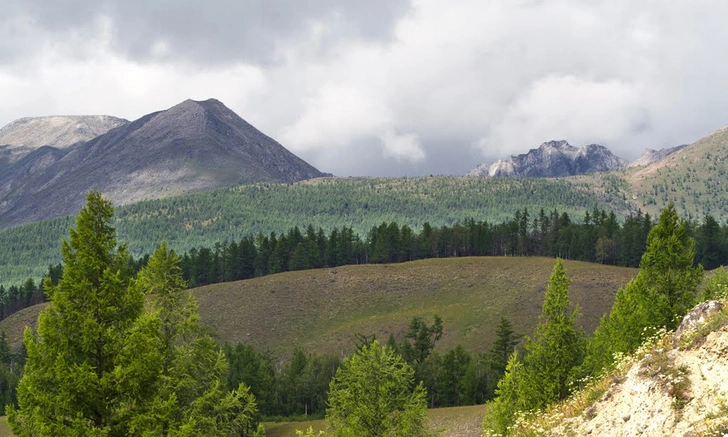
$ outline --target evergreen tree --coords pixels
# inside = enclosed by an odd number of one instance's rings
[[[583,373],[587,375],[596,374],[612,363],[614,354],[632,351],[642,343],[652,330],[662,327],[674,329],[683,316],[694,303],[697,287],[701,283],[703,271],[702,266],[693,267],[695,242],[688,236],[687,223],[678,218],[674,207],[671,203],[661,213],[658,222],[650,231],[647,238],[647,248],[640,263],[640,270],[638,276],[617,293],[615,303],[608,315],[604,316],[594,335],[589,341],[587,358],[585,360]]]
[[[428,435],[425,425],[426,415],[426,394],[422,384],[415,386],[414,379],[414,370],[389,348],[375,341],[365,346],[343,362],[330,386],[327,417],[336,436],[378,437],[383,436],[394,436],[411,437]]]
[[[695,242],[688,234],[688,223],[679,218],[673,204],[669,204],[661,213],[658,222],[647,237],[647,247],[640,264],[640,271],[650,292],[642,302],[645,306],[651,306],[654,310],[648,312],[652,315],[648,326],[664,326],[670,329],[676,328],[682,317],[694,304],[697,286],[702,282],[703,266],[693,267],[695,253]]]
[[[111,225],[112,205],[97,192],[89,192],[85,205],[76,219],[76,228],[70,230],[70,238],[62,242],[63,275],[56,287],[46,278],[45,289],[52,303],[39,315],[37,336],[26,328],[25,340],[28,356],[23,377],[18,388],[18,409],[9,410],[9,422],[16,436],[47,435],[99,435],[119,436],[128,434],[128,418],[140,399],[148,398],[156,376],[152,369],[156,362],[157,345],[151,333],[156,326],[151,318],[140,320],[145,298],[140,291],[129,288],[128,256],[124,247],[118,247],[115,231]]]
[[[508,360],[503,378],[499,382],[495,392],[496,396],[495,400],[488,404],[483,421],[483,427],[486,434],[505,435],[509,435],[510,429],[514,422],[517,412],[523,410],[524,406],[519,396],[520,387],[522,383],[523,371],[523,365],[519,360],[517,352],[514,352]]]
[[[516,334],[512,327],[510,320],[505,317],[501,316],[499,324],[496,330],[496,338],[489,352],[489,358],[490,366],[499,380],[504,373],[506,366],[510,357],[514,351],[516,346],[520,340],[521,336]]]
[[[578,307],[573,308],[568,295],[570,280],[567,276],[562,260],[557,258],[547,289],[541,315],[533,337],[528,339],[525,346],[524,373],[518,395],[526,409],[540,409],[551,403],[565,398],[569,393],[569,381],[576,367],[580,365],[584,357],[584,336],[577,324],[579,313]]]
[[[163,242],[150,258],[146,267],[141,270],[132,288],[149,295],[153,314],[160,321],[157,334],[161,359],[155,370],[158,377],[153,387],[154,394],[147,407],[133,417],[131,431],[135,433],[151,433],[164,436],[194,435],[225,436],[252,432],[257,409],[254,399],[247,386],[241,383],[232,391],[227,390],[228,361],[225,355],[210,337],[201,332],[196,303],[187,290],[187,286],[182,277],[179,257]]]

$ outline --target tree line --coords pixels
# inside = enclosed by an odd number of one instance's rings
[[[512,219],[497,224],[471,219],[449,226],[433,227],[426,221],[418,233],[407,225],[385,222],[373,227],[363,238],[350,227],[334,228],[329,234],[310,225],[303,231],[296,225],[285,233],[258,234],[230,242],[220,242],[211,247],[192,248],[181,256],[182,275],[191,287],[252,278],[281,272],[370,263],[395,263],[431,258],[474,256],[544,256],[630,267],[638,267],[645,250],[648,235],[654,224],[650,215],[638,212],[619,223],[616,213],[596,208],[586,212],[580,222],[573,221],[567,213],[554,210],[549,213],[542,210],[532,215],[527,208],[516,212]],[[687,234],[696,240],[695,264],[702,264],[708,271],[728,263],[728,226],[721,226],[709,214],[699,223],[686,222]],[[0,286],[0,320],[23,308],[44,301],[42,283],[29,278],[22,285]],[[46,276],[56,282],[62,273],[61,264],[49,266]],[[137,273],[148,261],[147,255],[130,261],[132,270]]]
[[[435,350],[436,344],[443,334],[443,322],[436,314],[431,325],[423,317],[413,317],[408,330],[402,338],[398,339],[391,335],[382,345],[388,348],[412,368],[415,384],[422,384],[426,392],[426,405],[430,408],[481,404],[493,398],[497,383],[505,372],[507,361],[522,337],[513,330],[509,319],[501,318],[496,334],[496,339],[488,352],[477,354],[470,352],[461,345],[442,352]],[[251,345],[239,343],[234,345],[226,344],[223,348],[229,360],[228,387],[235,387],[242,382],[249,386],[256,399],[261,416],[265,420],[275,420],[294,417],[323,417],[329,404],[328,393],[330,384],[342,362],[341,356],[335,354],[325,355],[308,353],[298,348],[285,363],[265,351],[258,351]],[[376,336],[359,334],[353,340],[356,351],[377,341]]]

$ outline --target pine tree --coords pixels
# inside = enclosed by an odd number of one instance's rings
[[[76,228],[70,230],[70,238],[62,242],[63,275],[56,287],[47,278],[44,287],[51,303],[39,316],[37,336],[26,328],[25,341],[28,355],[24,375],[18,387],[18,410],[9,410],[9,421],[16,436],[45,435],[126,435],[129,416],[139,400],[151,396],[149,389],[156,377],[152,369],[156,361],[156,342],[151,334],[156,324],[151,318],[140,319],[144,302],[143,294],[128,287],[130,277],[126,249],[117,245],[115,230],[111,225],[112,205],[97,192],[90,192],[76,220]]]
[[[508,435],[510,427],[513,425],[517,412],[523,409],[522,401],[519,397],[519,393],[523,374],[523,365],[519,359],[516,351],[510,357],[506,366],[503,378],[499,381],[495,392],[496,396],[495,400],[488,404],[483,421],[483,428],[487,435]]]

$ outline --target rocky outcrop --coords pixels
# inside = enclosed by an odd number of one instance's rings
[[[724,435],[728,430],[728,326],[721,302],[708,302],[698,306],[686,316],[678,330],[679,336],[668,335],[651,346],[640,351],[638,356],[624,376],[612,376],[610,386],[602,396],[579,416],[565,419],[549,432],[553,435],[635,436],[673,436]],[[717,317],[709,329],[695,330],[706,327],[705,322],[712,317]]]
[[[48,148],[42,153],[30,154],[3,170],[0,177],[0,228],[77,212],[83,204],[86,192],[92,189],[100,190],[117,205],[256,182],[290,183],[325,175],[290,152],[281,145],[255,128],[216,99],[203,101],[187,100],[167,110],[156,112],[117,127],[88,141],[61,148]]]
[[[665,148],[660,150],[646,149],[644,153],[636,160],[630,163],[628,167],[646,166],[652,164],[661,160],[687,147],[687,145],[682,145],[670,148]]]
[[[628,165],[627,161],[614,155],[606,147],[594,144],[578,148],[571,145],[565,141],[549,141],[525,154],[511,156],[509,160],[500,160],[492,164],[482,164],[469,172],[466,176],[478,176],[501,177],[515,176],[526,177],[559,177],[610,171],[624,168]]]

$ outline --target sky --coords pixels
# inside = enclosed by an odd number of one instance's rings
[[[463,174],[477,165],[524,152],[550,140],[568,140],[572,145],[603,144],[620,157],[633,160],[647,148],[658,149],[692,142],[728,124],[728,3],[724,0],[278,0],[3,0],[0,22],[0,126],[25,116],[88,114],[110,114],[131,120],[189,99],[217,98],[253,125],[320,170],[342,176],[410,176],[434,174]]]

